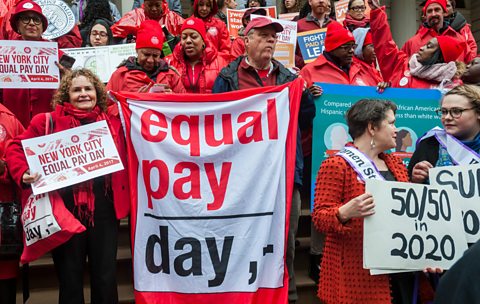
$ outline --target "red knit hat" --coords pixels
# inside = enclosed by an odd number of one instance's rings
[[[339,23],[335,21],[331,21],[327,27],[327,32],[325,40],[325,51],[329,52],[349,42],[355,42],[354,36],[350,31],[346,29]]]
[[[186,29],[190,29],[194,30],[199,33],[205,43],[206,41],[206,28],[205,24],[202,19],[198,18],[192,16],[192,17],[189,18],[185,20],[181,28],[181,32],[182,32]]]
[[[439,4],[442,8],[444,12],[447,12],[447,4],[446,0],[427,0],[422,10],[422,11],[425,16],[428,6],[434,3],[435,3]]]
[[[136,39],[136,49],[147,48],[154,48],[162,50],[165,39],[162,29],[158,21],[152,20],[146,20],[141,23],[140,27],[137,32]]]
[[[368,31],[365,37],[364,41],[363,46],[366,46],[370,44],[373,44],[373,40],[372,35],[370,31]]]
[[[465,48],[465,42],[461,41],[459,41],[451,37],[442,35],[436,37],[443,57],[445,62],[447,63],[451,61],[454,61],[464,52]]]
[[[20,2],[16,5],[14,14],[12,14],[10,20],[10,24],[12,28],[16,33],[20,34],[18,31],[17,27],[18,19],[21,13],[28,12],[33,12],[39,14],[40,17],[42,21],[43,29],[44,33],[48,26],[48,21],[46,17],[44,16],[41,7],[35,2],[30,0],[26,0],[21,2]]]

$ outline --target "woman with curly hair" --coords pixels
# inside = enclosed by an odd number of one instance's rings
[[[52,255],[59,283],[59,303],[84,303],[83,284],[83,276],[88,256],[91,287],[91,303],[118,303],[116,275],[116,260],[119,219],[127,216],[129,211],[129,196],[126,170],[120,171],[57,190],[67,209],[86,227],[86,231],[75,235],[67,241],[53,250]],[[35,116],[25,132],[14,139],[7,151],[7,163],[13,180],[21,187],[26,188],[40,178],[38,172],[30,172],[23,150],[21,140],[42,136],[46,133],[53,133],[104,120],[107,123],[123,163],[125,164],[125,146],[120,122],[117,118],[106,116],[106,93],[103,83],[93,73],[86,69],[78,69],[64,76],[52,102],[54,111],[49,114],[42,113]]]

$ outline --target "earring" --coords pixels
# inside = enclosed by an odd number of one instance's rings
[[[373,134],[370,142],[371,149],[374,149],[376,145],[375,146],[374,136]]]

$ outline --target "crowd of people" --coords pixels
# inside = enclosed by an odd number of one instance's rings
[[[136,0],[131,10],[122,16],[113,2],[106,0],[73,0],[71,6],[76,23],[71,31],[54,40],[58,42],[61,79],[59,89],[0,89],[0,201],[24,201],[31,193],[30,185],[40,177],[28,168],[21,141],[102,120],[107,121],[121,158],[127,157],[117,104],[107,99],[107,90],[162,94],[218,93],[285,84],[299,77],[305,81],[298,119],[294,183],[286,259],[289,278],[289,303],[298,301],[294,267],[295,239],[302,200],[308,199],[312,153],[312,124],[316,112],[314,98],[321,96],[322,90],[316,82],[376,87],[380,93],[389,88],[440,89],[444,95],[437,111],[443,128],[439,134],[422,137],[407,169],[397,157],[384,152],[399,146],[395,121],[396,105],[390,101],[366,99],[358,101],[348,111],[346,119],[352,141],[345,146],[364,155],[387,181],[428,183],[428,168],[461,164],[455,149],[465,150],[480,159],[480,59],[470,26],[456,8],[455,0],[426,0],[422,10],[422,22],[416,34],[400,49],[393,39],[385,8],[376,0],[349,0],[345,21],[336,22],[331,0],[309,0],[301,8],[299,0],[282,0],[282,13],[294,13],[298,33],[326,28],[323,54],[306,64],[298,47],[295,56],[295,67],[287,68],[273,57],[278,33],[283,31],[283,25],[266,17],[265,0],[248,0],[237,38],[229,34],[226,22],[226,9],[238,9],[236,0],[193,0],[193,16],[183,19],[180,0]],[[310,275],[319,285],[318,296],[323,303],[411,303],[414,299],[415,273],[371,276],[363,266],[363,218],[374,214],[375,201],[365,190],[365,183],[343,155],[335,155],[324,161],[317,175],[312,225]],[[91,303],[117,303],[116,254],[119,219],[129,215],[129,188],[125,170],[56,191],[68,209],[87,229],[53,250],[52,255],[59,283],[59,303],[84,303],[83,277],[87,256],[90,264]],[[63,64],[63,48],[95,47],[135,42],[136,56],[125,59],[112,74],[108,83],[102,83],[95,74],[86,69],[71,70]],[[42,36],[49,23],[39,4],[31,0],[17,0],[0,19],[0,40],[46,41]],[[0,260],[0,303],[15,303],[17,278],[19,274],[19,260]],[[437,139],[441,137],[456,139],[458,145],[452,147]],[[422,293],[418,292],[418,301],[433,300]],[[427,269],[439,273],[441,269]]]

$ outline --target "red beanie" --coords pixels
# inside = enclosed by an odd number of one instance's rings
[[[364,41],[363,46],[366,46],[370,44],[374,44],[373,43],[372,35],[370,31],[368,31],[365,37]]]
[[[335,21],[331,21],[327,27],[327,31],[325,41],[325,51],[329,52],[349,42],[355,42],[354,36],[350,31],[346,29],[339,23]]]
[[[454,61],[464,52],[465,48],[465,42],[461,41],[459,41],[451,37],[442,35],[436,37],[443,57],[446,64],[447,63],[451,61]]]
[[[42,21],[43,28],[43,32],[47,29],[48,25],[48,21],[46,17],[44,16],[41,7],[35,2],[30,0],[26,0],[21,2],[16,5],[14,14],[12,14],[10,20],[10,24],[12,28],[16,33],[20,34],[18,31],[17,27],[18,19],[21,13],[28,12],[33,12],[39,14]]]
[[[152,20],[146,20],[141,23],[140,27],[137,32],[136,37],[136,49],[147,48],[153,48],[162,50],[165,39],[162,29],[158,21]]]
[[[444,12],[447,12],[447,4],[446,0],[427,0],[422,10],[424,16],[426,13],[426,9],[427,11],[428,6],[434,3],[435,3],[439,4],[442,8]]]
[[[181,32],[182,32],[186,29],[190,29],[194,30],[199,33],[205,43],[206,43],[206,28],[205,24],[202,19],[198,18],[192,16],[192,17],[189,18],[185,20],[181,28]]]

